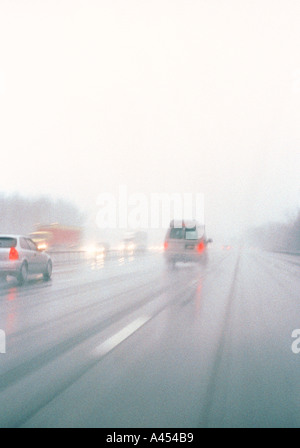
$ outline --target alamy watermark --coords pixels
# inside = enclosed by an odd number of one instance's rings
[[[291,348],[293,353],[296,354],[300,354],[300,329],[295,329],[292,334],[292,338],[295,339],[293,343]]]
[[[6,352],[6,335],[4,331],[0,329],[0,354],[5,354]]]
[[[169,194],[165,193],[152,193],[148,194],[142,193],[129,193],[127,186],[120,184],[117,194],[109,193],[100,194],[97,200],[97,208],[98,206],[96,221],[98,227],[102,229],[137,229],[141,228],[146,229],[156,229],[168,227],[171,221],[174,220],[174,227],[182,227],[182,221],[186,219],[191,220],[195,219],[201,223],[205,223],[204,210],[204,193],[173,193]]]

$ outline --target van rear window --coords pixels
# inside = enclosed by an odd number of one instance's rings
[[[186,233],[185,238],[187,240],[197,240],[198,238],[198,233],[196,229],[186,229]]]
[[[1,237],[0,238],[0,249],[3,248],[12,248],[17,246],[17,240],[13,238]]]
[[[184,239],[185,235],[185,229],[183,228],[172,228],[170,234],[170,238],[173,239]]]

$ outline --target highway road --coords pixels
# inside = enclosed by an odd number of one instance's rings
[[[51,283],[45,283],[39,278],[32,279],[23,287],[17,286],[13,280],[0,286],[0,328],[6,332],[6,354],[0,354],[0,427],[91,427],[114,428],[185,428],[208,427],[300,427],[300,356],[292,352],[292,332],[300,327],[300,257],[262,252],[241,247],[226,251],[211,248],[208,263],[205,267],[190,264],[177,266],[175,270],[167,270],[161,253],[122,259],[67,265],[56,265]]]

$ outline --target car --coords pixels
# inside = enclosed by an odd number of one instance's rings
[[[94,243],[91,245],[87,246],[84,250],[87,254],[88,259],[90,260],[94,260],[105,259],[108,255],[110,250],[110,246],[108,243],[102,242],[97,242],[99,243]]]
[[[179,221],[181,222],[172,221],[168,230],[167,233],[164,244],[164,253],[167,264],[170,267],[175,267],[177,262],[199,262],[203,264],[207,263],[207,247],[209,243],[213,243],[211,239],[207,239],[205,232],[205,226],[200,224],[194,220],[189,221]]]
[[[20,235],[0,235],[0,277],[5,278],[8,276],[12,276],[17,278],[19,284],[22,285],[27,281],[29,275],[42,274],[45,281],[51,280],[53,264],[50,256],[45,252],[39,250],[36,244],[28,237]]]
[[[131,255],[136,253],[140,253],[144,254],[147,250],[148,244],[148,237],[147,232],[139,231],[135,232],[126,232],[122,243],[119,248],[121,252],[122,252],[126,255],[127,254]]]
[[[102,259],[106,258],[109,253],[110,247],[110,246],[108,243],[104,242],[100,242],[96,244],[94,248],[94,255],[96,259]]]

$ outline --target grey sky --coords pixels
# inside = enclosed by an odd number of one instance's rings
[[[84,208],[95,209],[97,196],[103,191],[114,192],[119,184],[125,184],[133,192],[204,192],[206,196],[206,217],[212,233],[241,228],[249,222],[259,223],[269,219],[283,218],[299,206],[300,82],[300,2],[276,0],[205,0],[113,0],[107,1],[49,0],[0,0],[0,139],[1,161],[0,190],[39,194],[44,193],[71,199]]]

